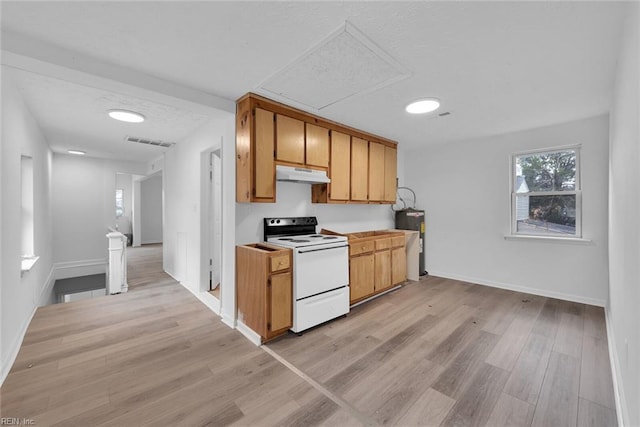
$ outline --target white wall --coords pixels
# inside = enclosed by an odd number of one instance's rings
[[[311,185],[307,184],[284,182],[277,182],[276,187],[277,203],[263,203],[237,204],[236,213],[236,234],[238,244],[242,244],[263,241],[263,218],[272,217],[317,216],[319,224],[318,231],[322,228],[340,232],[348,232],[392,228],[394,224],[394,215],[389,205],[364,205],[354,204],[340,205],[311,203]]]
[[[237,204],[236,211],[236,234],[238,244],[243,244],[263,241],[263,218],[272,217],[317,216],[319,224],[317,230],[326,229],[339,232],[350,232],[394,228],[395,214],[391,209],[390,205],[330,204],[321,204],[311,203],[311,185],[302,183],[276,182],[276,203],[247,203]],[[398,163],[397,174],[400,186],[404,186],[405,168],[405,152],[403,146],[398,144]]]
[[[1,191],[2,195],[1,214],[1,241],[0,298],[1,325],[0,350],[1,360],[0,383],[4,380],[16,355],[29,322],[37,306],[47,303],[53,283],[51,232],[51,185],[52,155],[47,142],[38,124],[31,115],[20,94],[5,68],[2,69],[2,102]],[[21,154],[33,157],[34,175],[34,226],[35,254],[41,257],[30,272],[26,272],[21,278],[21,207],[20,168]]]
[[[616,369],[614,374],[621,405],[624,425],[633,426],[640,425],[640,327],[640,236],[640,181],[638,177],[640,162],[640,63],[639,50],[640,5],[635,2],[630,4],[619,59],[612,106],[610,137],[609,202],[610,227],[609,232],[609,305],[607,310],[609,331],[609,343]]]
[[[141,181],[141,201],[140,205],[141,215],[141,244],[162,243],[162,173]]]
[[[165,270],[197,295],[200,291],[202,278],[201,259],[205,242],[201,239],[207,219],[203,217],[202,197],[204,192],[203,153],[222,144],[222,218],[223,224],[222,247],[222,262],[223,266],[221,288],[223,294],[221,316],[226,323],[233,325],[235,316],[235,217],[235,118],[233,114],[220,112],[218,116],[186,138],[165,154],[163,169],[164,197],[163,263]]]
[[[476,140],[436,145],[406,154],[406,183],[416,191],[419,207],[426,210],[426,268],[430,274],[461,279],[477,283],[522,290],[538,294],[601,305],[606,302],[608,276],[607,253],[608,117],[602,116],[574,122]],[[590,245],[578,245],[532,241],[505,241],[504,236],[510,234],[510,157],[513,152],[575,144],[582,144],[581,159],[583,202],[583,237],[593,240]]]
[[[54,261],[56,265],[56,278],[74,277],[105,272],[107,257],[107,241],[105,236],[109,227],[115,227],[115,202],[116,172],[136,174],[143,174],[146,169],[145,163],[109,160],[55,153],[53,157],[53,239]]]

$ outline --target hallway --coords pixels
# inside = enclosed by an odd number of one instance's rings
[[[55,425],[99,426],[228,424],[238,421],[241,425],[272,424],[286,417],[289,424],[306,424],[313,412],[309,408],[324,407],[340,419],[350,418],[344,411],[271,356],[222,323],[218,317],[161,269],[161,244],[130,249],[129,293],[37,308],[15,363],[0,391],[1,416],[31,419],[39,426]],[[270,411],[275,407],[282,408],[277,414]]]
[[[138,247],[127,247],[127,281],[130,291],[145,285],[153,284],[168,278],[169,277],[163,270],[162,266],[163,248],[163,244],[151,244]]]

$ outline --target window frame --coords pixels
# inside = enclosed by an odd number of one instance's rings
[[[124,216],[126,208],[125,209],[124,188],[116,188],[115,191],[115,214],[116,219],[120,218],[120,217]],[[118,213],[118,194],[119,190],[121,192],[121,196],[120,198],[122,201],[122,212],[119,216]]]
[[[510,237],[542,239],[575,240],[579,240],[583,239],[582,230],[582,191],[581,168],[581,144],[574,144],[572,145],[560,146],[529,150],[513,153],[510,157],[510,176],[509,180],[510,200],[511,207],[510,212],[511,232]],[[535,234],[519,231],[517,231],[517,206],[516,202],[518,195],[524,193],[516,193],[515,185],[516,181],[516,174],[517,158],[530,155],[535,155],[556,153],[563,151],[575,151],[576,159],[575,184],[574,190],[554,191],[532,191],[526,194],[531,197],[539,196],[570,195],[575,195],[575,207],[576,211],[575,234],[571,235],[564,235],[556,233],[543,234]]]

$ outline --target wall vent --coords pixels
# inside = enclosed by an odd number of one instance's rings
[[[167,142],[159,140],[155,140],[144,138],[134,137],[130,136],[126,136],[125,139],[126,141],[131,142],[156,146],[168,148],[172,147],[176,144],[172,142]]]

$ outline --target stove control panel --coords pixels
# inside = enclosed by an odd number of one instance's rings
[[[315,234],[318,222],[316,217],[284,217],[282,218],[264,218],[263,222],[264,230],[264,241],[268,241],[268,237],[281,236],[287,236],[309,234]]]
[[[311,225],[316,226],[318,223],[316,217],[290,217],[286,218],[264,218],[265,223],[269,226],[278,226],[305,225]]]

